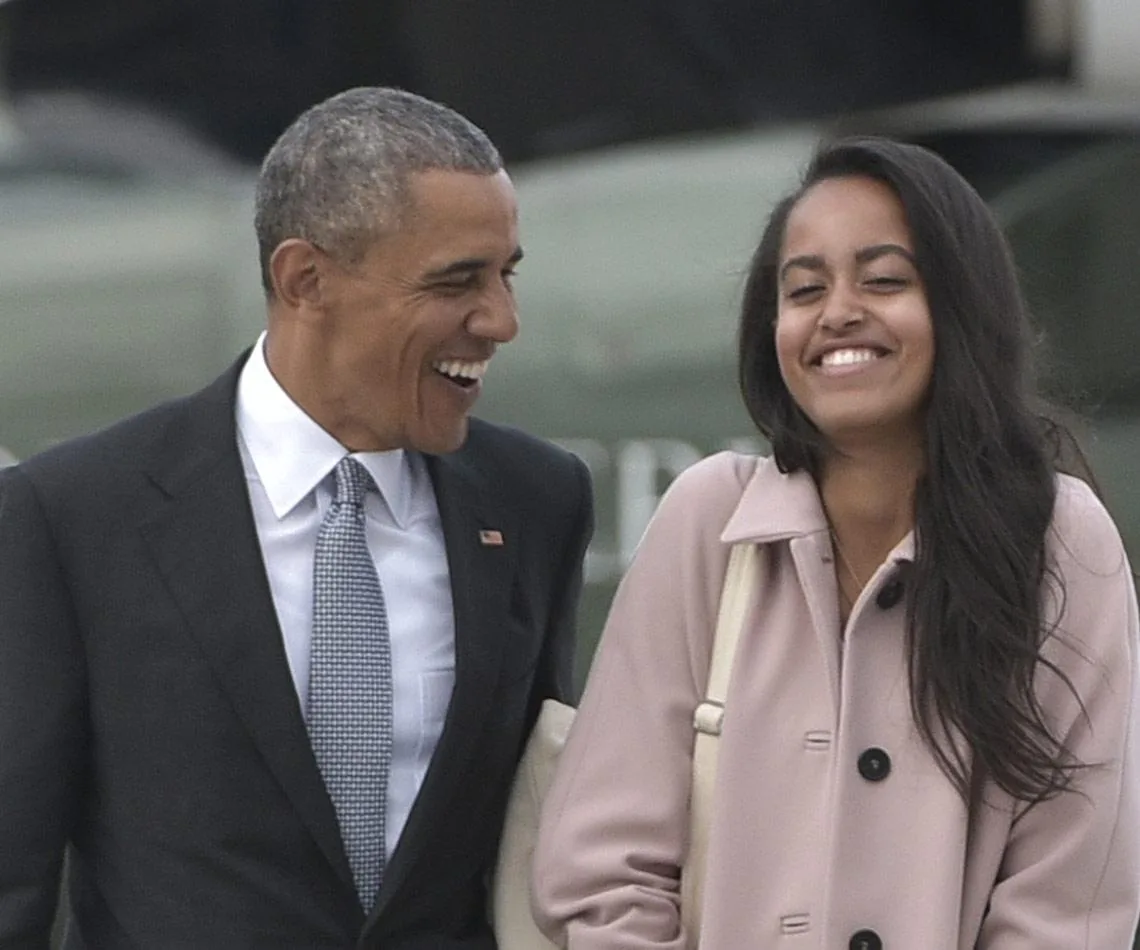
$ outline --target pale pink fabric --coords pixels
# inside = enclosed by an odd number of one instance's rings
[[[968,809],[937,767],[911,722],[904,640],[904,607],[880,608],[875,597],[914,550],[908,537],[874,576],[854,609],[845,642],[840,636],[831,543],[816,490],[809,476],[780,474],[773,462],[724,453],[695,465],[671,486],[616,597],[575,724],[545,808],[534,870],[535,911],[542,928],[572,950],[630,950],[683,947],[678,914],[678,870],[685,853],[693,710],[703,688],[716,606],[730,542],[753,540],[762,545],[762,576],[753,617],[744,632],[730,690],[710,846],[701,946],[707,950],[838,950],[860,929],[874,930],[887,950],[1118,950],[1129,947],[1140,910],[1140,786],[1135,708],[1138,630],[1135,591],[1119,534],[1104,509],[1084,484],[1063,476],[1048,546],[1067,589],[1059,635],[1048,642],[1047,654],[1070,677],[1087,709],[1089,722],[1056,676],[1041,674],[1038,694],[1050,721],[1081,760],[1097,764],[1082,774],[1074,792],[1025,809],[991,786],[977,789]],[[887,779],[873,784],[860,776],[856,761],[870,746],[887,750],[893,767]]]

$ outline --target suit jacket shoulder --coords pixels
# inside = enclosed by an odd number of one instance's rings
[[[575,496],[574,488],[580,488],[582,478],[588,479],[584,463],[568,450],[515,428],[472,418],[468,439],[456,456],[482,476],[487,486],[494,489],[511,491],[516,502],[548,505],[553,501]]]
[[[145,470],[173,477],[175,469],[185,476],[219,462],[228,455],[232,461],[237,461],[234,401],[243,357],[218,379],[199,392],[162,403],[117,422],[104,429],[63,442],[25,460],[18,466],[35,484],[50,495],[58,491],[75,493],[89,503],[106,489],[117,495]]]

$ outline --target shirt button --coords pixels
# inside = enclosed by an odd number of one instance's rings
[[[891,770],[891,761],[887,752],[880,748],[872,747],[863,752],[859,757],[857,764],[858,770],[861,776],[869,782],[879,782],[886,778]]]
[[[898,604],[903,598],[905,587],[901,577],[895,576],[885,583],[876,596],[876,605],[883,610],[889,610]]]
[[[856,932],[849,941],[849,950],[882,950],[883,946],[883,942],[875,931],[867,929]]]

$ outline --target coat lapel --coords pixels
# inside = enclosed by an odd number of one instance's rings
[[[142,530],[161,574],[227,696],[268,765],[334,869],[351,888],[353,882],[341,842],[336,817],[314,760],[287,660],[264,567],[237,446],[234,403],[240,363],[225,376],[188,402],[184,430],[169,439],[166,455],[149,475],[165,497]]]
[[[469,462],[465,451],[452,455],[427,458],[442,524],[450,575],[455,625],[456,672],[455,685],[441,738],[387,873],[373,916],[379,915],[397,890],[433,829],[432,816],[447,808],[452,797],[462,791],[463,778],[476,748],[471,736],[481,729],[491,713],[504,650],[507,642],[511,584],[517,552],[517,516],[501,499],[492,496],[479,472]]]

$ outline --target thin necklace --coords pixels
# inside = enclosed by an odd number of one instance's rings
[[[829,528],[834,547],[839,556],[840,563],[856,586],[856,592],[861,592],[865,585],[860,579],[851,564],[839,540],[834,528]],[[841,582],[839,588],[839,593],[843,597],[849,608],[853,606],[853,601],[844,590]]]

